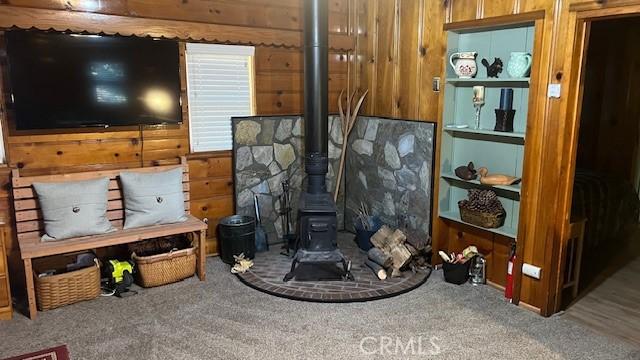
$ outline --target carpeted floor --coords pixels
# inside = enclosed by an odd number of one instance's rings
[[[64,344],[68,345],[72,359],[361,359],[384,358],[485,359],[640,359],[640,349],[596,334],[578,324],[560,317],[546,319],[506,303],[499,292],[489,287],[455,286],[443,282],[441,271],[434,271],[427,283],[415,290],[397,297],[366,303],[328,304],[293,301],[264,294],[242,284],[219,259],[211,258],[208,262],[208,281],[200,282],[193,278],[183,282],[145,291],[127,299],[104,298],[42,313],[35,322],[18,314],[12,322],[0,322],[0,358]]]

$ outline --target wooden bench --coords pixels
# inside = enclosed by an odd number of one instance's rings
[[[17,236],[25,271],[29,313],[30,319],[35,319],[37,313],[32,264],[32,259],[42,257],[136,242],[148,239],[179,234],[192,234],[192,240],[197,250],[197,274],[200,280],[205,280],[205,243],[207,227],[206,223],[189,214],[189,172],[186,158],[182,157],[180,165],[161,166],[131,169],[121,169],[52,175],[20,177],[19,170],[12,170],[12,182]],[[37,196],[32,186],[33,182],[59,182],[91,179],[101,177],[110,177],[108,200],[108,217],[114,227],[118,228],[117,232],[93,236],[82,237],[50,242],[42,242],[41,237],[44,232],[44,226],[42,213],[39,208]],[[118,174],[122,171],[134,171],[152,173],[174,169],[180,166],[183,170],[183,189],[185,197],[185,210],[188,215],[187,221],[175,224],[159,225],[123,230],[124,215],[123,198]]]

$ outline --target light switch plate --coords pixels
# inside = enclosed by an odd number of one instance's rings
[[[522,267],[522,272],[523,274],[536,279],[540,279],[541,273],[541,268],[527,263],[524,263]]]
[[[549,84],[548,87],[548,97],[551,98],[560,98],[561,94],[561,84]]]
[[[432,90],[435,92],[439,92],[440,90],[440,81],[441,81],[440,77],[434,77],[432,81]]]

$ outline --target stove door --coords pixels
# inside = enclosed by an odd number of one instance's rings
[[[337,248],[337,218],[334,216],[319,215],[321,216],[304,216],[301,220],[301,230],[303,249],[311,251],[330,251]]]

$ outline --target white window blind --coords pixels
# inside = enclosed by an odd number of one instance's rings
[[[252,74],[254,47],[241,46],[188,43],[186,49],[188,106],[189,110],[191,151],[196,152],[226,150],[232,149],[232,136],[231,117],[248,116],[253,115],[253,98]]]

